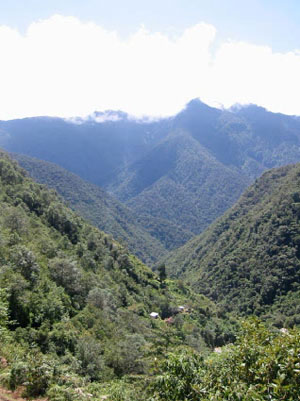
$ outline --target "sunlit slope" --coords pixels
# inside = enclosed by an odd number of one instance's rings
[[[189,242],[181,248],[175,251],[168,261],[169,271],[175,276],[183,278],[193,286],[195,290],[202,292],[210,298],[223,305],[225,309],[233,310],[248,314],[254,313],[258,314],[269,313],[278,321],[286,320],[291,324],[300,322],[299,298],[300,294],[300,166],[296,164],[268,171],[247,190],[234,207],[202,234]]]

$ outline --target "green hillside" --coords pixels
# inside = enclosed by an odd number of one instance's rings
[[[253,105],[225,110],[210,107],[195,98],[183,110],[173,117],[154,121],[136,120],[121,112],[109,112],[110,121],[104,119],[106,114],[96,113],[88,119],[68,120],[44,117],[5,121],[0,121],[0,146],[7,150],[55,163],[78,175],[85,180],[100,186],[129,207],[139,222],[136,226],[142,226],[168,250],[181,245],[194,234],[199,234],[212,222],[234,204],[247,186],[268,169],[300,161],[300,118],[270,112],[263,108]],[[139,254],[144,260],[154,260],[160,252],[153,241],[153,256],[149,259],[147,247],[140,242]],[[115,231],[119,238],[126,237],[124,223]],[[130,227],[129,231],[134,243],[135,236]],[[128,241],[131,250],[138,249]],[[147,234],[141,234],[141,239]]]
[[[166,253],[165,248],[160,244],[158,240],[148,234],[139,224],[131,211],[104,191],[99,187],[84,180],[72,173],[53,163],[47,162],[33,158],[24,155],[12,154],[12,157],[17,160],[22,167],[29,172],[30,176],[38,182],[56,190],[64,199],[67,204],[84,218],[92,223],[101,230],[111,235],[117,240],[127,246],[129,250],[145,262],[150,264],[156,261]]]
[[[238,172],[223,165],[219,162],[187,132],[180,131],[171,134],[151,151],[145,158],[131,165],[129,169],[122,172],[114,185],[108,188],[116,197],[125,202],[134,211],[141,214],[145,211],[156,218],[163,218],[180,225],[197,234],[203,231],[212,221],[223,213],[238,198],[249,181],[247,177]]]
[[[33,182],[6,154],[1,152],[0,157],[0,352],[1,359],[0,383],[13,389],[21,386],[26,396],[32,397],[47,393],[50,400],[83,400],[87,397],[98,400],[108,392],[112,394],[123,378],[134,384],[135,396],[139,399],[138,387],[145,385],[155,362],[164,358],[166,352],[184,347],[193,348],[205,353],[216,345],[220,345],[234,338],[229,328],[233,322],[220,313],[214,304],[202,295],[195,295],[186,285],[168,280],[162,267],[158,276],[109,236],[85,222],[61,202],[54,191],[50,191],[44,186]],[[152,311],[160,314],[158,319],[149,318]],[[184,311],[178,308],[183,305]]]
[[[178,250],[174,251],[167,263],[169,270],[173,276],[184,278],[196,290],[203,293],[222,306],[226,310],[236,311],[245,315],[256,314],[271,318],[278,326],[300,324],[299,298],[300,294],[300,171],[300,165],[296,164],[268,171],[247,190],[234,207],[212,225],[206,232],[192,240]]]
[[[269,112],[262,108],[253,105],[230,111],[209,107],[198,100],[192,100],[184,110],[174,117],[172,126],[167,135],[149,149],[148,153],[126,166],[106,184],[107,188],[119,199],[126,203],[131,209],[139,213],[146,211],[155,217],[161,217],[180,224],[194,233],[199,234],[212,222],[235,203],[244,189],[267,169],[300,161],[300,122],[299,118]]]

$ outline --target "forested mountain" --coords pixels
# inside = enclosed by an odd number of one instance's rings
[[[134,214],[140,216],[140,224],[147,227],[152,225],[152,233],[161,232],[160,239],[169,249],[179,244],[179,234],[172,238],[168,237],[172,230],[168,228],[168,224],[172,224],[175,232],[185,230],[187,235],[198,234],[237,200],[243,190],[266,169],[300,161],[300,118],[273,113],[256,106],[241,107],[230,110],[221,110],[207,106],[198,100],[192,100],[184,110],[174,117],[151,122],[131,119],[126,114],[118,112],[97,113],[90,119],[69,121],[56,118],[33,118],[0,122],[0,145],[9,151],[21,153],[58,164],[87,180],[103,187],[132,209]],[[147,215],[160,219],[160,222],[148,220]]]
[[[202,400],[247,397],[267,400],[270,393],[275,401],[298,397],[299,331],[278,331],[264,328],[256,321],[245,323],[238,335],[234,330],[238,325],[235,316],[256,313],[279,327],[288,327],[300,322],[299,311],[300,163],[268,171],[247,190],[236,205],[206,231],[178,250],[168,262],[169,271],[181,278],[180,282],[168,280],[162,265],[156,275],[110,236],[91,226],[64,205],[54,192],[32,181],[5,153],[0,153],[0,356],[0,383],[12,389],[22,387],[25,396],[34,397],[45,393],[51,401],[84,400],[138,401],[145,400]],[[105,210],[104,199],[113,200],[99,189],[57,166],[25,157],[19,157],[24,164],[29,163],[32,171],[49,182],[55,181],[60,191],[65,187],[65,198],[83,205],[102,199],[101,209]],[[208,350],[235,340],[237,335],[237,341],[210,354]],[[191,135],[177,132],[182,145],[182,136],[190,145]],[[160,319],[150,318],[150,312],[158,312]],[[186,283],[191,283],[198,295]],[[216,159],[210,155],[213,166]],[[208,157],[205,149],[202,158]]]
[[[236,311],[245,315],[254,314],[263,315],[270,318],[279,326],[290,326],[300,323],[299,299],[300,295],[300,163],[270,170],[262,175],[243,195],[234,207],[227,212],[202,234],[174,252],[167,263],[170,272],[175,276],[183,278],[196,290],[203,293],[226,309]]]
[[[159,142],[169,131],[170,121],[166,120],[150,123],[146,123],[130,120],[125,113],[104,113],[106,114],[96,113],[93,119],[81,120],[73,122],[58,118],[40,117],[0,122],[0,146],[12,152],[24,154],[55,163],[80,176],[84,179],[104,187],[106,182],[110,182],[115,170],[131,163],[144,156],[150,148]]]
[[[80,178],[80,177],[53,163],[47,162],[23,155],[15,154],[10,154],[36,181],[56,190],[64,199],[71,208],[78,212],[81,216],[106,233],[111,235],[117,240],[122,242],[133,253],[145,262],[151,264],[156,262],[166,254],[168,250],[184,244],[187,240],[191,238],[192,234],[180,228],[180,226],[161,219],[156,219],[146,215],[135,215],[131,210],[115,199],[99,187]]]
[[[0,157],[0,353],[0,382],[13,389],[21,385],[27,397],[34,397],[46,392],[50,400],[80,400],[91,399],[100,400],[103,395],[110,394],[112,400],[118,400],[117,394],[131,392],[127,399],[140,400],[139,387],[147,383],[147,376],[156,363],[165,357],[166,351],[192,347],[205,353],[211,347],[233,338],[226,328],[230,323],[206,297],[194,294],[187,286],[168,280],[162,266],[158,276],[109,236],[85,222],[63,204],[54,192],[39,184],[35,183],[2,151]],[[132,378],[127,384],[119,379],[129,374]],[[159,319],[150,319],[150,312],[158,313]],[[183,310],[178,307],[184,305]]]
[[[216,218],[232,205],[239,196],[249,180],[238,172],[223,165],[219,162],[196,140],[188,132],[179,132],[170,135],[158,145],[142,160],[138,161],[122,172],[113,185],[107,187],[114,195],[123,201],[133,210],[141,215],[145,210],[155,218],[166,218],[170,221],[181,225],[196,234],[201,232]]]
[[[264,108],[253,105],[238,107],[228,110],[220,110],[212,108],[194,99],[190,102],[184,110],[176,116],[177,125],[191,133],[192,136],[214,155],[216,159],[225,165],[234,167],[243,172],[249,177],[258,177],[265,170],[278,166],[296,162],[300,160],[300,118],[276,113],[269,112]]]

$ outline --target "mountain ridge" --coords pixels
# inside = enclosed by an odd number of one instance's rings
[[[299,118],[269,112],[262,108],[253,106],[243,107],[233,111],[213,108],[197,100],[193,100],[179,113],[171,118],[148,122],[139,121],[121,117],[113,121],[89,121],[76,124],[60,119],[30,119],[4,122],[0,122],[0,144],[8,151],[22,153],[58,164],[87,180],[98,185],[129,206],[136,215],[151,215],[170,222],[175,227],[180,221],[180,226],[188,233],[198,234],[237,200],[243,190],[267,169],[300,161],[300,122]],[[211,177],[201,190],[197,182],[201,183],[203,173]],[[183,157],[193,159],[195,173],[190,172],[189,162]],[[183,152],[189,140],[189,153]],[[171,203],[166,199],[171,195]],[[104,118],[101,112],[97,117]]]
[[[170,273],[179,278],[184,279],[200,292],[205,294],[227,309],[246,314],[257,314],[271,317],[280,325],[292,325],[300,322],[300,313],[294,301],[300,296],[300,253],[299,249],[300,175],[300,163],[267,171],[246,190],[237,203],[203,233],[196,237],[180,248],[174,251],[166,262]]]
[[[178,132],[170,136],[151,151],[154,155],[153,160],[150,159],[149,166],[153,163],[157,156],[157,147],[162,148],[173,155],[173,163],[162,176],[135,196],[131,196],[125,203],[138,213],[142,213],[147,204],[148,213],[155,217],[165,217],[171,221],[176,222],[197,234],[205,228],[238,198],[247,182],[247,177],[241,177],[236,173],[223,166],[212,156],[194,139],[188,133]],[[118,190],[124,195],[123,185],[126,184],[122,174],[120,180],[122,184]],[[229,189],[221,193],[226,182]],[[118,193],[109,188],[114,195],[118,196]],[[139,170],[135,168],[135,174],[139,174]],[[216,196],[217,192],[221,192],[220,196]],[[133,179],[139,180],[136,175]]]

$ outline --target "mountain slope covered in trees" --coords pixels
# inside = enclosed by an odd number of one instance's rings
[[[165,255],[169,249],[182,245],[193,236],[189,233],[176,225],[161,219],[156,219],[146,215],[135,215],[131,210],[115,199],[99,187],[84,180],[78,176],[53,163],[43,161],[23,155],[16,154],[12,154],[12,157],[17,160],[22,167],[37,181],[54,189],[61,195],[71,208],[78,212],[81,216],[92,223],[97,227],[108,234],[110,234],[117,240],[128,246],[129,250],[145,262],[145,263],[152,264]]]
[[[174,252],[167,263],[170,271],[175,276],[183,278],[196,289],[230,310],[234,310],[247,315],[251,314],[268,315],[279,325],[287,325],[300,324],[299,298],[300,294],[300,163],[268,171],[251,186],[246,191],[234,207],[227,212],[202,234]]]
[[[155,218],[166,218],[172,222],[176,222],[196,234],[201,232],[217,217],[225,211],[240,195],[248,181],[246,177],[220,163],[187,132],[179,132],[169,136],[152,150],[144,159],[133,164],[129,169],[122,172],[114,185],[108,188],[114,195],[123,201],[134,211],[141,214],[145,210]]]
[[[60,118],[40,117],[0,122],[0,146],[9,151],[24,154],[55,163],[78,175],[84,179],[102,187],[111,180],[116,169],[129,164],[146,154],[150,148],[159,142],[169,131],[170,124],[169,119],[151,123],[144,123],[129,119],[126,114],[117,112],[110,115],[98,113],[91,119],[74,122]]]
[[[32,181],[4,152],[0,153],[0,356],[0,382],[13,389],[21,386],[27,397],[34,397],[47,392],[50,400],[83,400],[87,398],[100,399],[102,395],[113,393],[117,381],[129,374],[134,382],[135,397],[139,398],[139,383],[145,383],[155,359],[162,359],[167,351],[185,347],[205,351],[232,338],[227,321],[221,317],[216,306],[204,296],[195,294],[186,286],[166,279],[163,268],[158,276],[109,236],[84,221],[62,203],[54,191]],[[151,312],[157,312],[161,318],[153,319],[149,316]],[[184,305],[186,310],[180,313],[179,305]]]
[[[161,231],[161,239],[169,243],[168,248],[176,246],[164,228],[169,221],[174,227],[179,223],[188,232],[198,234],[237,200],[243,190],[266,169],[300,161],[300,118],[271,113],[261,107],[251,106],[222,111],[208,106],[195,99],[189,103],[185,109],[174,117],[157,121],[146,121],[130,119],[126,114],[118,112],[97,113],[91,118],[84,120],[67,121],[53,118],[33,118],[0,122],[0,145],[12,152],[18,152],[56,163],[89,181],[101,186],[127,204],[135,214],[142,215],[141,219],[148,215],[163,220],[161,225],[155,222],[152,232]],[[149,219],[144,226],[152,225]]]

